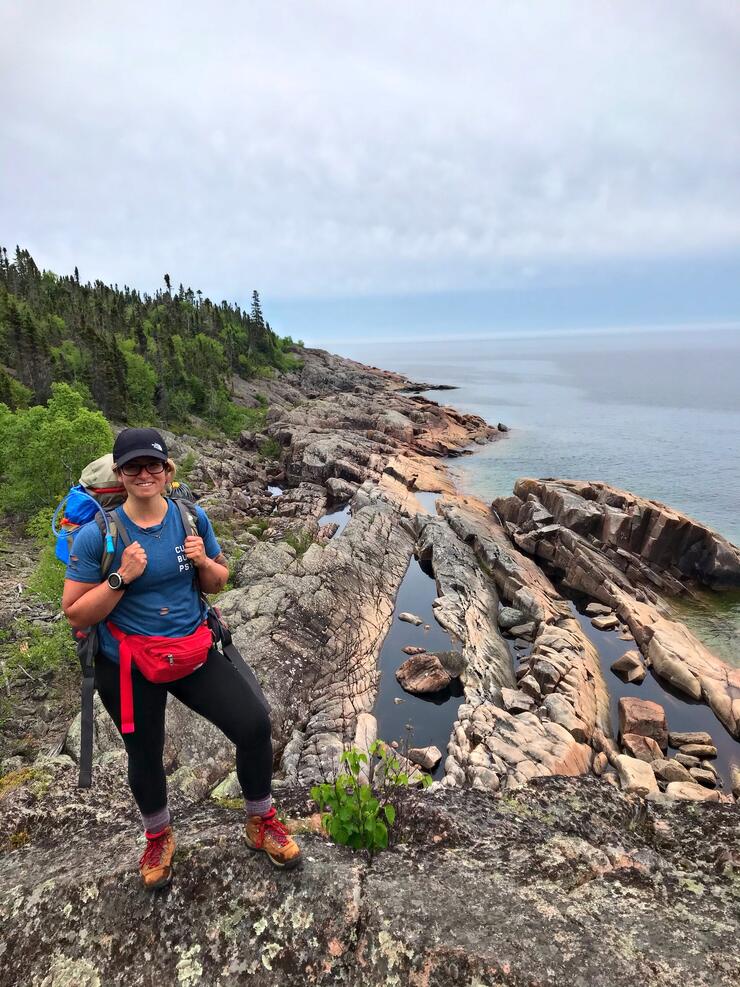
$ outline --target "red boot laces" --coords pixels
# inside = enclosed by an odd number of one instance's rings
[[[159,867],[169,835],[168,829],[160,833],[153,836],[146,834],[147,846],[140,860],[139,865],[141,867],[147,866],[151,868]]]
[[[289,841],[289,834],[287,828],[279,821],[276,811],[273,807],[266,815],[258,817],[259,821],[258,846],[262,846],[266,831],[270,831],[277,843],[281,846],[285,846]]]

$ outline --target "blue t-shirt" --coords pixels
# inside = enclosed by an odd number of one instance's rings
[[[194,632],[205,616],[194,580],[194,567],[184,554],[185,529],[178,507],[168,500],[168,509],[162,523],[143,529],[129,519],[120,507],[115,510],[117,525],[124,525],[131,541],[138,541],[148,555],[145,571],[121,593],[121,599],[106,618],[126,633],[173,637],[181,637]],[[97,584],[102,581],[103,534],[94,519],[82,527],[76,535],[65,577],[74,581]],[[196,506],[197,527],[209,559],[218,556],[221,550],[210,522],[202,508]],[[102,653],[115,662],[119,661],[118,645],[103,621],[99,626],[99,646]],[[117,537],[115,553],[109,572],[117,571],[125,547],[122,537]]]

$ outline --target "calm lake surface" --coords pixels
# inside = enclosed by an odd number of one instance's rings
[[[698,333],[680,330],[559,333],[450,340],[351,342],[331,347],[337,352],[365,363],[402,372],[416,381],[457,385],[455,391],[429,393],[429,397],[510,427],[506,438],[454,463],[460,487],[486,500],[511,493],[516,478],[524,476],[600,480],[664,502],[713,527],[736,544],[740,542],[740,329],[720,329]],[[711,594],[694,607],[685,607],[682,617],[726,659],[740,666],[740,594]]]

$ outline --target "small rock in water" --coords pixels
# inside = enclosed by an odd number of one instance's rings
[[[401,649],[404,654],[411,655],[415,655],[425,653],[426,649],[424,647],[408,645]]]
[[[415,615],[408,612],[403,612],[399,614],[398,619],[402,621],[411,623],[417,626],[421,625],[423,623],[422,619]]]
[[[401,704],[406,701],[402,698],[398,697],[394,697],[394,704]]]
[[[657,703],[635,697],[621,697],[618,705],[619,715],[619,731],[622,736],[633,733],[653,738],[663,750],[667,747],[668,734],[665,709]]]
[[[451,678],[436,655],[426,653],[410,657],[396,670],[396,678],[405,690],[414,694],[421,694],[438,692],[450,686]]]
[[[424,624],[424,630],[426,631],[430,630],[430,625],[428,624]]]
[[[689,731],[685,732],[669,731],[669,745],[673,748],[680,748],[688,744],[713,745],[713,740],[710,734],[704,731]]]
[[[625,682],[638,684],[642,682],[646,675],[646,669],[643,663],[640,653],[635,650],[627,651],[627,652],[613,662],[611,666],[611,670],[622,678]]]
[[[612,630],[619,626],[619,621],[616,615],[607,616],[595,617],[591,619],[592,626],[597,629],[603,631]]]
[[[693,780],[687,768],[675,760],[662,758],[651,762],[651,767],[658,779],[667,783],[674,782],[678,782],[693,783]]]
[[[509,427],[503,423],[499,422],[497,425],[497,428],[499,432],[507,432],[509,431]]]
[[[688,770],[692,778],[701,784],[711,788],[717,787],[717,775],[712,771],[697,767],[694,767]]]
[[[587,604],[584,611],[586,615],[590,617],[605,616],[613,614],[613,608],[609,606],[595,602]]]
[[[408,759],[413,763],[428,771],[433,770],[441,762],[442,754],[436,746],[431,745],[423,748],[411,748],[408,752]]]
[[[662,759],[662,750],[656,741],[650,737],[645,737],[638,734],[628,734],[622,735],[622,743],[627,753],[640,760],[647,762],[651,762],[657,759]]]
[[[715,758],[717,755],[717,748],[709,744],[696,744],[692,743],[690,744],[681,745],[680,750],[681,754],[693,756],[701,758]]]
[[[399,749],[399,745],[398,741],[393,740],[395,741],[391,741],[390,745],[394,750],[398,750]]]
[[[701,766],[702,762],[699,758],[691,755],[687,755],[682,753],[675,754],[674,760],[687,768],[696,767]]]

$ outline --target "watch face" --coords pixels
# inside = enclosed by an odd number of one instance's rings
[[[120,589],[123,583],[122,578],[119,573],[115,572],[108,575],[108,583],[112,589]]]

